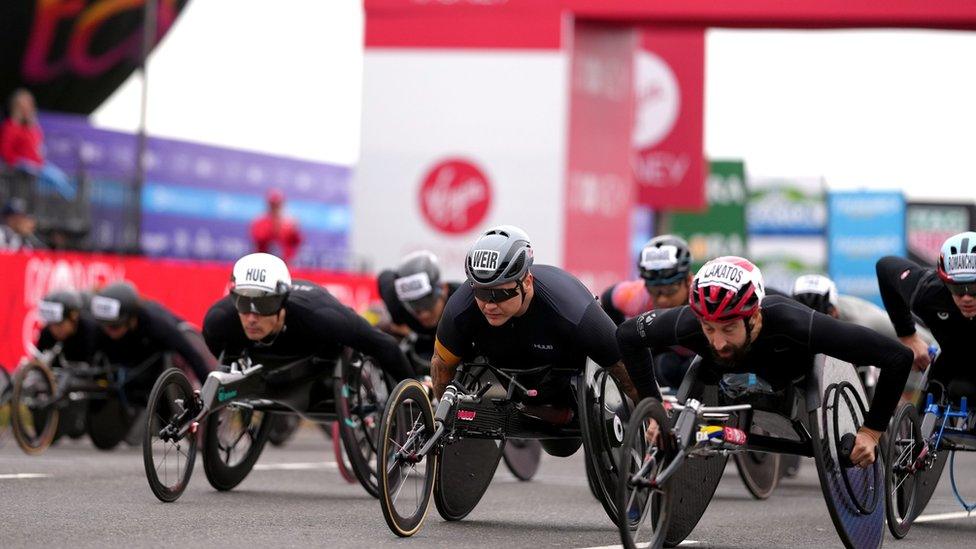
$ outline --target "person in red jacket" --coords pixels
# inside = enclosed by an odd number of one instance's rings
[[[291,261],[302,241],[302,237],[297,222],[292,218],[285,215],[283,211],[284,197],[283,193],[277,189],[271,189],[267,196],[268,211],[253,221],[250,228],[251,236],[257,252],[271,253],[280,257],[287,263]]]
[[[12,93],[9,105],[10,115],[0,126],[0,159],[8,166],[35,176],[42,185],[52,188],[68,200],[73,200],[76,195],[76,188],[65,173],[60,168],[46,161],[44,154],[44,138],[42,130],[37,120],[37,112],[34,98],[28,90],[21,88]]]

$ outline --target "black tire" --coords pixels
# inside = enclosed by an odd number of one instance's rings
[[[269,430],[268,440],[274,447],[282,447],[287,443],[296,432],[301,422],[301,418],[294,414],[287,414],[271,413],[269,419],[271,426]]]
[[[273,415],[243,407],[236,406],[233,402],[209,416],[206,422],[203,446],[203,463],[206,476],[211,486],[220,491],[231,490],[243,481],[253,468],[268,440]]]
[[[108,399],[91,402],[87,411],[86,426],[89,437],[96,448],[106,451],[114,449],[125,437],[131,427],[131,420],[118,398],[110,397]]]
[[[11,378],[3,365],[0,365],[0,447],[4,441],[10,428],[11,420],[11,402],[13,388]]]
[[[379,432],[382,415],[392,384],[382,369],[366,356],[361,359],[347,351],[343,356],[340,372],[341,377],[334,385],[336,407],[341,443],[351,465],[352,472],[363,487],[371,496],[379,498],[380,492],[377,474],[377,455],[379,443]]]
[[[179,441],[162,436],[163,429],[168,427],[177,431],[194,418],[197,405],[192,386],[186,376],[178,369],[172,368],[165,371],[157,380],[150,394],[146,417],[146,427],[143,436],[143,455],[145,472],[153,494],[163,502],[173,502],[182,495],[192,474],[197,452],[198,438],[194,432],[188,431]]]
[[[400,537],[410,537],[421,528],[427,513],[433,490],[438,464],[438,456],[434,450],[412,463],[399,459],[399,451],[409,442],[408,452],[417,452],[434,432],[433,413],[426,389],[416,380],[403,380],[394,388],[383,414],[380,429],[381,438],[377,469],[381,492],[380,501],[384,517],[390,529]],[[406,490],[408,495],[412,492],[415,497],[401,500],[402,505],[397,505],[400,494],[410,477],[414,477],[414,490]],[[420,433],[410,441],[411,433]]]
[[[541,460],[542,447],[538,440],[522,439],[506,439],[503,451],[503,459],[510,472],[520,481],[527,482],[533,479],[539,468]]]
[[[753,452],[739,452],[734,455],[739,475],[745,486],[754,499],[761,500],[768,499],[776,489],[781,475],[780,454]]]
[[[21,449],[29,455],[38,455],[49,447],[57,434],[59,413],[54,401],[56,388],[55,379],[50,369],[37,363],[28,363],[19,369],[15,375],[11,400],[11,424],[14,436]]]
[[[625,433],[619,457],[618,467],[620,472],[616,488],[616,508],[621,510],[617,522],[623,548],[634,549],[639,546],[658,549],[664,544],[670,515],[671,491],[667,484],[659,487],[638,486],[631,480],[645,464],[650,464],[650,470],[641,478],[652,478],[663,471],[674,455],[673,439],[669,429],[670,421],[661,403],[655,399],[648,398],[642,401],[631,414]],[[660,434],[657,447],[647,442],[645,434],[649,419],[653,419],[659,424]]]
[[[916,409],[911,403],[905,403],[900,406],[895,415],[890,428],[885,445],[885,455],[888,461],[885,472],[886,519],[889,531],[895,538],[900,539],[907,535],[917,514],[916,502],[917,482],[915,467],[919,456],[925,444],[921,434],[920,423]]]
[[[629,416],[629,407],[627,401],[613,379],[606,370],[599,368],[595,370],[592,383],[580,383],[579,394],[579,419],[586,459],[590,462],[591,486],[609,518],[616,523],[618,515],[615,497],[618,473],[618,450],[622,443],[624,427],[623,423]]]

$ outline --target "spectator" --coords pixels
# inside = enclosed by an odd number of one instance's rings
[[[6,249],[12,251],[24,249],[44,249],[48,247],[35,235],[36,221],[27,211],[26,202],[21,198],[11,198],[3,209],[3,223],[0,227],[0,249]]]
[[[251,235],[256,251],[277,255],[287,263],[291,262],[302,240],[301,234],[296,221],[292,218],[284,215],[283,211],[284,195],[279,189],[271,189],[267,195],[268,212],[253,221],[250,228]]]
[[[42,130],[37,121],[37,111],[32,93],[25,89],[18,89],[12,94],[9,105],[10,115],[0,126],[0,157],[8,166],[28,173],[38,178],[39,182],[61,194],[65,199],[72,200],[76,194],[75,187],[61,169],[45,160],[44,153],[44,139]]]

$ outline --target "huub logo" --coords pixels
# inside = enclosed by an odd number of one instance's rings
[[[245,276],[245,281],[258,282],[266,282],[266,269],[261,269],[253,268],[251,269],[247,269]]]
[[[493,250],[475,250],[472,252],[471,263],[471,268],[476,271],[483,272],[493,272],[497,269],[499,253]]]

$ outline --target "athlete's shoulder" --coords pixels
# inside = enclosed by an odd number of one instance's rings
[[[535,265],[530,269],[533,275],[536,297],[558,314],[574,324],[580,322],[588,307],[597,300],[581,281],[566,271],[557,267],[548,265]]]
[[[289,312],[293,310],[313,310],[322,307],[327,307],[340,306],[341,304],[327,289],[318,284],[307,280],[300,279],[293,281],[286,303],[286,308]]]
[[[761,310],[763,317],[763,323],[764,327],[772,325],[781,325],[782,328],[798,326],[797,321],[809,323],[809,318],[813,310],[789,297],[782,295],[769,295],[763,298]]]

